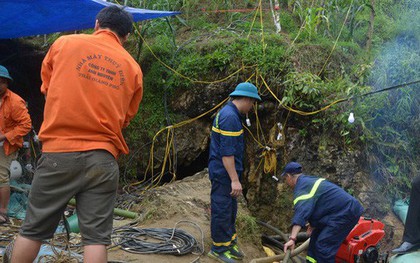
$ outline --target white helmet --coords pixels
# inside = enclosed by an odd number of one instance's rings
[[[11,180],[15,180],[21,177],[22,177],[23,173],[22,167],[20,163],[18,161],[14,160],[11,162],[10,171],[10,178]]]

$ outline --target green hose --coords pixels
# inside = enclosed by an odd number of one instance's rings
[[[134,212],[129,211],[117,208],[114,208],[114,213],[115,215],[127,218],[134,219],[138,217],[138,214]],[[69,202],[70,205],[74,206],[76,205],[76,201],[73,197]]]

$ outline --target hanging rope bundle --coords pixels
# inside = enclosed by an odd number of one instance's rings
[[[276,150],[272,148],[266,147],[263,151],[262,155],[264,156],[264,172],[265,174],[269,174],[273,173],[276,174],[277,160]]]

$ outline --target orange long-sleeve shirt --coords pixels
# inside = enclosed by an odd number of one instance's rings
[[[4,142],[3,147],[5,154],[8,155],[15,152],[22,147],[23,143],[23,137],[30,131],[31,127],[31,121],[30,116],[27,109],[25,101],[19,96],[11,91],[7,89],[2,99],[1,98],[2,102],[0,108],[0,128],[1,132],[5,135],[6,139]]]
[[[63,36],[54,42],[43,61],[41,72],[42,81],[41,92],[46,95],[46,100],[44,112],[44,120],[41,127],[39,137],[43,144],[43,152],[68,152],[101,149],[107,150],[116,157],[121,153],[128,154],[128,148],[122,134],[122,130],[136,114],[143,95],[142,72],[139,65],[123,47],[118,38],[113,32],[106,30],[100,30],[91,35],[83,34]]]

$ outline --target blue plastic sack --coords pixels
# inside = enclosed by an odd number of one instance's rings
[[[18,184],[14,181],[11,181],[11,187],[15,190],[11,193],[9,202],[8,207],[8,216],[23,220],[25,218],[28,200],[28,194],[31,186],[26,184]]]
[[[408,254],[400,255],[395,255],[391,257],[389,262],[392,263],[415,263],[420,262],[420,251],[416,251]]]
[[[405,225],[407,215],[408,211],[409,204],[409,200],[398,200],[394,202],[393,210],[400,219],[404,224]]]

